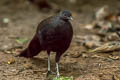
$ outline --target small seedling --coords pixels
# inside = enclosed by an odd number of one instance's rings
[[[53,78],[53,80],[73,80],[73,77],[65,77],[61,76],[63,77]]]

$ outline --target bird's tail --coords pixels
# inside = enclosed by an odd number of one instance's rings
[[[36,34],[35,35],[28,46],[28,48],[27,48],[20,53],[19,56],[24,57],[30,58],[37,55],[41,50],[40,42]]]

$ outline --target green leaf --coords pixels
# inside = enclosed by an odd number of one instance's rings
[[[27,42],[28,40],[29,39],[19,38],[15,40],[17,41],[16,42],[20,44],[23,44]]]
[[[61,76],[63,77],[53,78],[53,80],[73,80],[73,77],[65,77]]]

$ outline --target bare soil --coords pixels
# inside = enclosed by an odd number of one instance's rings
[[[9,10],[11,8],[8,8],[4,7],[0,12],[1,19],[0,20],[0,68],[0,80],[49,80],[46,76],[47,70],[47,56],[46,52],[42,52],[38,55],[32,59],[28,59],[21,57],[14,57],[18,54],[27,46],[29,42],[32,38],[39,22],[49,16],[54,15],[54,12],[45,13],[37,10],[33,8],[29,9],[22,9],[18,11],[14,10]],[[114,57],[119,56],[120,56],[119,52],[105,53],[88,53],[88,49],[84,47],[79,45],[75,42],[73,37],[73,39],[72,43],[69,49],[65,52],[61,58],[60,63],[60,74],[63,76],[72,76],[77,80],[116,80],[112,78],[117,76],[120,77],[120,63],[119,65],[120,60],[118,59],[111,59],[110,56]],[[85,36],[83,35],[93,34],[93,32],[88,30],[85,30],[84,26],[85,24],[90,22],[91,20],[90,14],[78,13],[73,11],[73,21],[70,22],[72,23],[74,30],[74,36],[77,35]],[[56,72],[55,71],[55,59],[54,61],[55,54],[51,52],[51,63],[52,71]],[[28,42],[24,44],[20,44],[16,42],[16,38],[25,38],[29,40]],[[5,24],[2,22],[4,18],[8,18],[10,20],[8,24]],[[15,60],[13,63],[9,64],[8,63],[11,59]],[[6,12],[5,9],[8,9]],[[52,75],[53,77],[56,75]]]

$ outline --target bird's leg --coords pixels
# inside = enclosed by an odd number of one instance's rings
[[[55,73],[51,71],[50,64],[50,51],[47,51],[48,55],[48,69],[47,76],[45,77],[47,77],[51,74],[55,74]]]
[[[48,68],[47,77],[51,74],[55,74],[51,71],[50,64],[50,51],[47,51],[48,55]]]
[[[47,75],[48,77],[50,73],[51,75],[50,63],[50,51],[47,51],[48,55],[48,70]]]
[[[50,55],[48,55],[48,72],[50,72],[51,71],[50,66]]]
[[[59,69],[59,65],[58,65],[60,58],[61,54],[60,53],[56,53],[56,73],[57,73],[56,77],[59,77],[60,76]]]
[[[60,75],[59,70],[59,66],[57,61],[56,63],[56,67],[57,77],[61,76]]]

